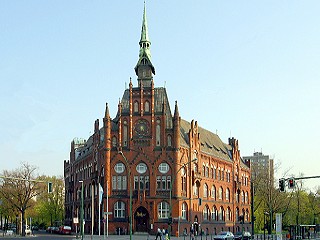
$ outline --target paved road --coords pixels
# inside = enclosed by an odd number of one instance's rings
[[[68,240],[66,239],[75,240],[77,239],[75,235],[65,235],[51,234],[43,232],[34,232],[34,235],[30,236],[22,237],[18,235],[16,236],[4,236],[2,232],[0,232],[0,239],[4,239],[9,240],[19,239],[23,238],[23,239],[44,240],[48,240],[63,239]],[[130,236],[128,235],[110,235],[107,237],[102,235],[100,236],[95,235],[93,236],[89,235],[85,235],[83,240],[130,240]],[[132,235],[132,240],[155,240],[155,235],[134,235],[136,234]],[[177,238],[179,237],[171,237],[171,240],[188,240],[191,238],[187,237],[185,238],[183,237]],[[204,236],[202,240],[212,240],[208,237],[207,239]],[[81,237],[79,235],[78,240],[81,240]],[[197,240],[201,240],[200,236],[199,238],[198,236]]]

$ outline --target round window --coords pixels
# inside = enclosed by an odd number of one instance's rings
[[[166,174],[169,170],[169,165],[166,163],[161,163],[158,168],[158,170],[161,172],[159,173]]]
[[[141,174],[145,173],[147,170],[147,165],[144,163],[139,163],[136,167],[137,172]]]
[[[125,169],[125,165],[122,163],[120,162],[116,164],[114,168],[115,172],[119,174],[123,173]]]

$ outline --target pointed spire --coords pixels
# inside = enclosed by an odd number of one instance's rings
[[[151,43],[149,38],[148,29],[146,10],[146,4],[144,1],[144,8],[142,25],[141,36],[139,43],[140,48],[139,55],[139,59],[135,67],[135,71],[137,76],[138,76],[138,81],[144,81],[146,87],[150,87],[151,83],[150,81],[152,78],[152,73],[154,76],[155,72],[155,69],[151,61],[151,54],[150,49]]]
[[[144,0],[144,8],[143,19],[142,28],[140,42],[141,45],[141,42],[148,42],[150,43],[148,32],[147,18],[146,15],[146,4]]]
[[[108,103],[106,103],[105,114],[105,118],[109,118],[110,117],[109,112]]]
[[[175,101],[175,108],[174,115],[175,119],[179,118],[179,113],[177,101]]]

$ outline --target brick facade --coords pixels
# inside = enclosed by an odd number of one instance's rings
[[[187,122],[180,117],[177,102],[172,115],[165,88],[158,88],[154,86],[153,76],[156,72],[151,62],[149,38],[147,34],[146,14],[144,13],[139,60],[135,68],[138,79],[138,84],[135,88],[131,80],[129,86],[118,105],[118,111],[116,117],[111,119],[107,104],[102,124],[97,119],[94,124],[94,133],[88,140],[74,139],[71,144],[70,160],[64,162],[66,193],[65,207],[66,211],[66,224],[72,225],[74,230],[73,217],[80,217],[81,188],[83,180],[85,233],[98,233],[98,215],[99,199],[98,182],[104,189],[101,213],[101,220],[103,219],[103,212],[112,212],[108,217],[108,233],[115,234],[119,228],[122,233],[128,233],[130,228],[129,220],[130,212],[130,185],[132,189],[132,224],[133,232],[144,232],[155,233],[158,227],[168,229],[173,235],[177,233],[189,232],[192,227],[198,234],[202,231],[214,234],[224,230],[237,231],[241,226],[237,216],[244,215],[244,228],[249,229],[251,220],[250,207],[251,197],[250,186],[250,169],[241,159],[237,140],[233,138],[229,139],[228,143],[223,143],[217,135],[200,127],[196,121]],[[102,235],[104,225],[102,221],[100,227]]]

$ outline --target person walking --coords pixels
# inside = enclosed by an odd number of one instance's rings
[[[160,238],[162,238],[161,236],[162,234],[160,233],[162,233],[159,227],[157,230],[157,231],[155,240],[158,240],[158,236],[159,238],[159,240],[163,240]]]

